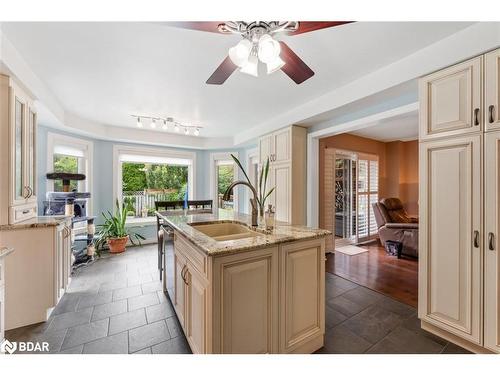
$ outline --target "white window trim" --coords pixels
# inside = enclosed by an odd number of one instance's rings
[[[160,148],[114,145],[113,148],[113,207],[115,207],[115,202],[117,198],[121,203],[122,199],[122,171],[120,159],[120,154],[133,154],[131,155],[171,158],[187,159],[191,160],[191,164],[188,168],[188,198],[191,199],[197,194],[195,190],[196,184],[194,180],[196,175],[196,153],[187,151],[168,150]]]
[[[238,158],[238,153],[234,152],[229,152],[225,153],[210,153],[210,195],[213,200],[214,209],[218,209],[217,185],[216,172],[216,162],[222,161],[226,161],[234,163],[234,174],[236,181],[239,175],[238,171],[238,167],[231,157],[231,153]],[[234,211],[238,213],[238,209],[239,197],[238,188],[233,189]]]
[[[92,197],[93,177],[92,171],[93,165],[93,154],[94,146],[93,142],[89,140],[85,140],[69,136],[49,132],[47,135],[47,172],[53,171],[54,149],[56,145],[60,145],[77,149],[83,151],[85,162],[85,172],[86,178],[85,183],[86,187],[84,192],[90,192]],[[91,197],[88,201],[87,208],[87,215],[91,217],[93,210],[93,201]],[[49,192],[54,190],[54,180],[47,179],[46,186],[46,191]]]
[[[249,173],[249,177],[252,181],[252,173],[253,169],[251,169],[252,159],[255,158],[257,159],[257,164],[260,164],[259,155],[259,149],[260,148],[257,147],[250,149],[247,152],[247,158],[246,171],[248,175]],[[247,206],[246,204],[247,211],[246,213],[250,214],[252,210],[251,204],[249,199],[250,197],[251,192],[248,190],[246,190],[246,195],[244,196],[248,199],[245,200],[248,201]],[[257,173],[257,182],[259,177],[258,172]],[[258,190],[258,185],[254,187]]]

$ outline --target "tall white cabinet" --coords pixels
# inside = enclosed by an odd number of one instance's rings
[[[1,155],[0,162],[0,174],[2,178],[0,185],[0,224],[14,224],[37,216],[36,155],[36,139],[37,115],[34,106],[34,99],[13,78],[0,74],[0,150]]]
[[[259,151],[260,167],[264,166],[268,158],[270,162],[270,168],[267,189],[275,187],[275,190],[271,196],[268,203],[272,204],[276,210],[276,219],[281,221],[299,225],[305,225],[306,221],[306,129],[298,126],[291,126],[286,128],[262,137],[259,141]]]
[[[420,105],[420,180],[419,316],[423,328],[475,352],[500,352],[500,259],[498,255],[498,237],[500,222],[499,178],[500,174],[500,125],[497,116],[500,88],[499,65],[500,49],[421,78],[419,85]]]

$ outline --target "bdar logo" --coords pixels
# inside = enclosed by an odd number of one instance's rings
[[[13,353],[17,350],[17,343],[15,342],[10,342],[9,340],[5,339],[3,343],[0,346],[0,352],[12,354]]]

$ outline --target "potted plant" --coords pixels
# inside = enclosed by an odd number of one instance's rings
[[[117,199],[116,201],[116,213],[114,214],[108,211],[107,214],[103,212],[104,222],[103,224],[98,225],[99,230],[96,236],[97,240],[95,241],[96,249],[98,251],[98,255],[100,254],[99,250],[103,247],[105,243],[109,246],[110,253],[119,253],[123,252],[129,239],[135,246],[134,240],[137,240],[139,245],[141,244],[140,240],[145,240],[145,237],[139,234],[128,231],[126,227],[127,213],[127,209],[124,204],[121,208]]]
[[[265,211],[265,203],[267,199],[271,194],[274,191],[275,187],[271,188],[270,190],[266,192],[266,188],[269,171],[270,163],[269,158],[267,158],[266,163],[261,170],[259,178],[259,187],[253,186],[246,172],[240,162],[238,158],[232,154],[230,155],[243,173],[248,183],[254,187],[258,193],[257,202],[259,209],[259,214],[262,219]]]

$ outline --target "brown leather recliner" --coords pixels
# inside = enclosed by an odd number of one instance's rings
[[[401,201],[397,198],[385,198],[372,205],[374,211],[375,219],[377,223],[380,240],[384,246],[387,240],[397,241],[403,244],[402,254],[415,257],[418,257],[418,219],[409,217],[405,210]]]

